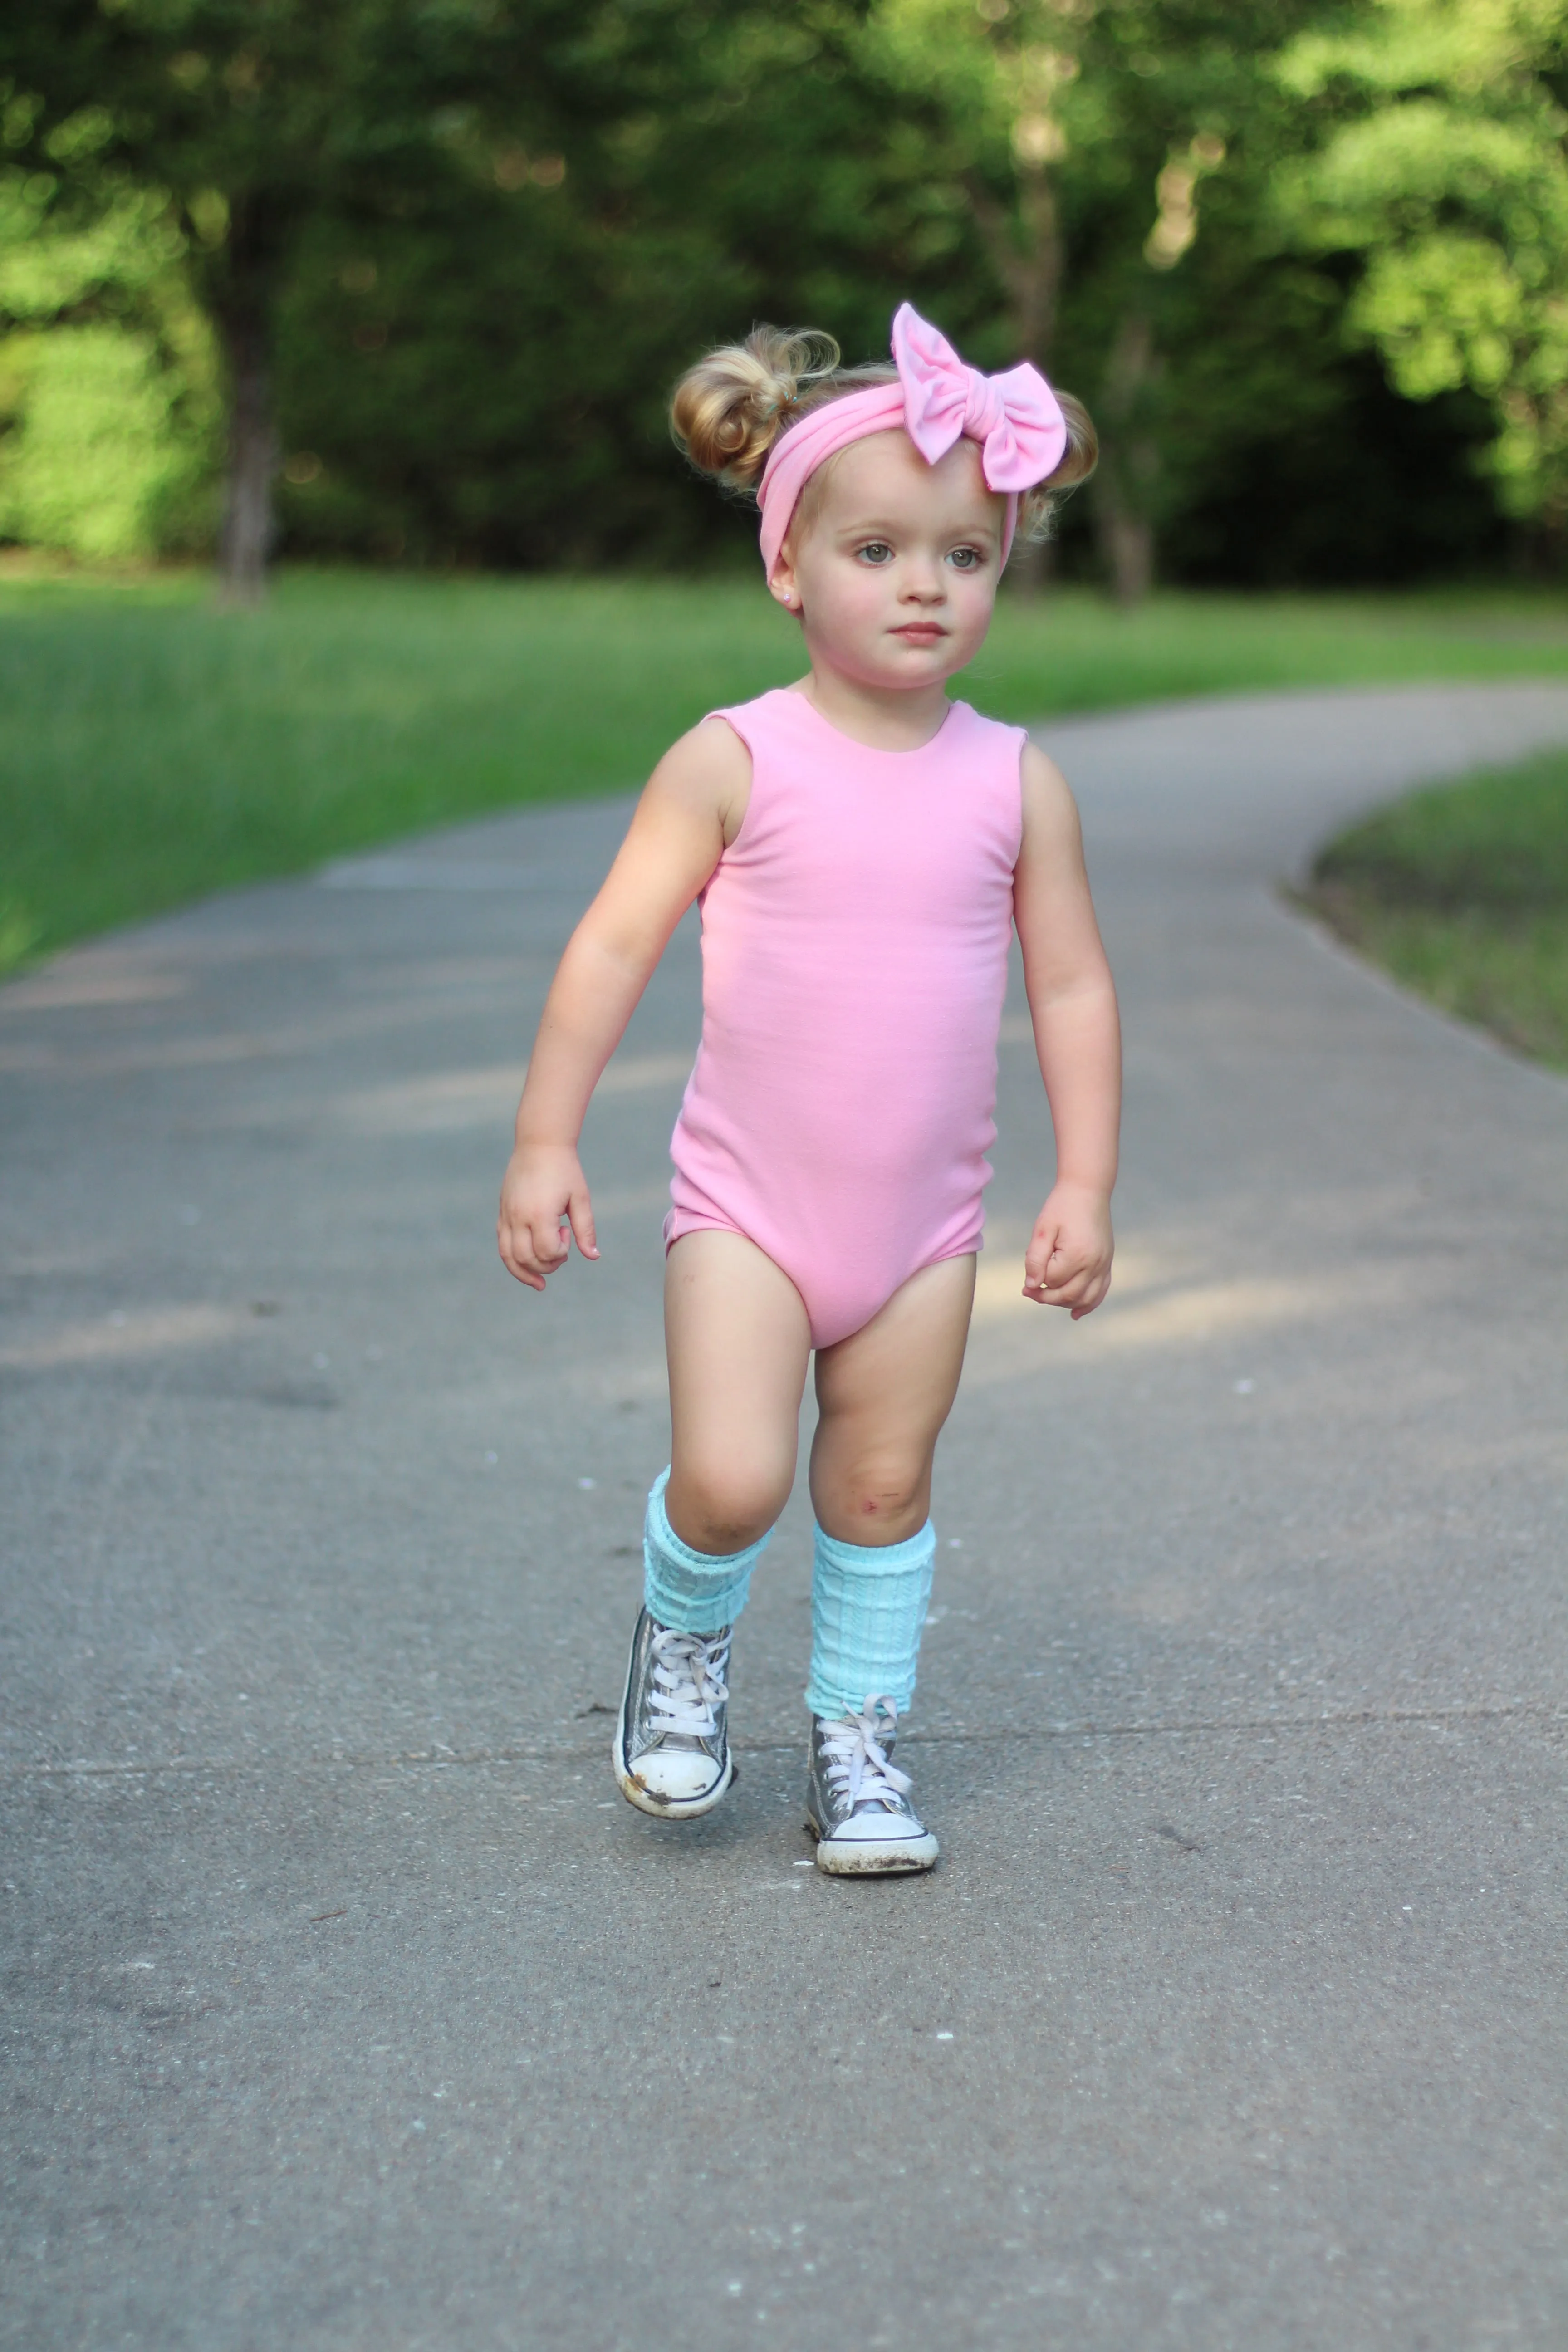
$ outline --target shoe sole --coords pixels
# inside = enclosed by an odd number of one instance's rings
[[[805,1823],[806,1831],[816,1840],[816,1864],[826,1874],[847,1876],[914,1874],[930,1870],[940,1857],[938,1839],[929,1832],[921,1837],[879,1843],[872,1841],[836,1842],[823,1836],[817,1824],[808,1817]]]

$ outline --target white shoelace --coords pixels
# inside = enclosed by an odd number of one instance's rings
[[[715,1707],[726,1702],[729,1694],[722,1675],[730,1653],[730,1635],[704,1637],[666,1629],[654,1633],[650,1646],[651,1685],[647,1698],[649,1729],[656,1734],[704,1738],[717,1731]]]
[[[887,1696],[868,1696],[860,1714],[824,1727],[822,1750],[833,1792],[852,1812],[859,1804],[873,1802],[893,1805],[912,1789],[911,1778],[892,1765],[879,1743],[896,1730],[898,1710],[894,1702]]]

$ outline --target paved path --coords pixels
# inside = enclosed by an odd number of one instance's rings
[[[798,1818],[808,1553],[797,1504],[761,1579],[735,1670],[743,1778],[729,1809],[684,1832],[644,1822],[615,1799],[604,1752],[635,1590],[641,1494],[666,1455],[658,1297],[665,1142],[694,1034],[694,943],[679,939],[592,1115],[604,1259],[534,1301],[494,1265],[489,1222],[519,1061],[552,959],[622,821],[616,804],[506,819],[298,885],[246,893],[67,958],[0,995],[4,1150],[5,2113],[0,2341],[36,2352],[631,2352],[840,2346],[1123,2352],[1560,2347],[1568,2336],[1568,2085],[1563,1989],[1568,1088],[1408,1003],[1282,911],[1268,885],[1343,814],[1415,777],[1568,735],[1568,692],[1519,688],[1195,704],[1046,730],[1080,789],[1131,1037],[1122,1274],[1105,1315],[1076,1330],[1015,1300],[1017,1249],[1047,1181],[1047,1127],[1017,1014],[1004,1044],[1004,1132],[971,1365],[940,1470],[941,1570],[911,1750],[946,1858],[931,1881],[857,1887],[810,1871]]]

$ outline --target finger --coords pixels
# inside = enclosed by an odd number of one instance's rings
[[[511,1247],[509,1241],[502,1240],[500,1252],[502,1262],[508,1272],[521,1283],[536,1290],[542,1290],[545,1285],[542,1275]]]
[[[570,1195],[568,1205],[568,1215],[572,1233],[581,1254],[586,1258],[596,1259],[599,1254],[590,1196],[585,1188]]]
[[[1100,1269],[1093,1272],[1087,1282],[1080,1297],[1071,1307],[1074,1321],[1096,1310],[1108,1295],[1110,1286],[1109,1269]]]
[[[1026,1255],[1026,1289],[1031,1291],[1038,1290],[1045,1283],[1050,1259],[1058,1252],[1059,1236],[1057,1229],[1047,1229],[1033,1235]]]
[[[559,1259],[542,1261],[533,1233],[527,1223],[503,1227],[497,1234],[500,1255],[510,1273],[531,1287],[542,1288],[545,1276],[559,1263]]]
[[[1075,1285],[1089,1278],[1092,1271],[1092,1263],[1061,1249],[1053,1253],[1047,1265],[1040,1288],[1054,1299]]]
[[[564,1223],[556,1222],[531,1224],[528,1229],[531,1245],[529,1255],[544,1272],[556,1270],[563,1264],[570,1252]]]
[[[1092,1266],[1080,1266],[1074,1269],[1071,1275],[1051,1284],[1039,1294],[1042,1303],[1072,1310],[1075,1315],[1097,1304],[1103,1294],[1103,1288],[1097,1288],[1095,1271]]]

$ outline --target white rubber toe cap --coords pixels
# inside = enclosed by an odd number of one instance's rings
[[[721,1775],[721,1768],[703,1752],[656,1748],[644,1753],[629,1774],[649,1795],[668,1802],[687,1802],[705,1795],[716,1786]]]
[[[666,1821],[690,1818],[708,1811],[721,1800],[737,1777],[732,1756],[721,1768],[704,1753],[688,1750],[655,1749],[647,1751],[634,1767],[626,1764],[617,1738],[614,1758],[616,1780],[623,1796],[638,1811]]]
[[[891,1813],[868,1808],[855,1813],[833,1832],[832,1843],[867,1842],[886,1844],[918,1842],[928,1835],[921,1825]]]

